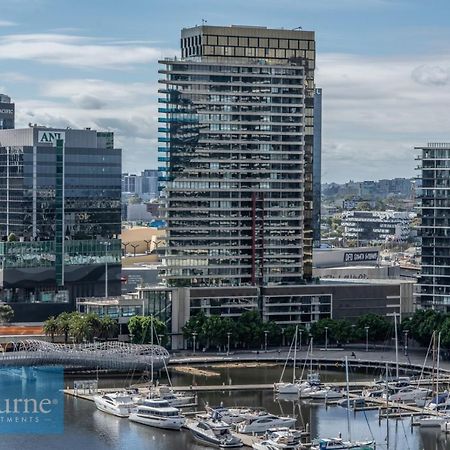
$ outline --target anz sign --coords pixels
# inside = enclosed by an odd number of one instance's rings
[[[56,146],[56,141],[59,140],[65,140],[65,132],[53,131],[46,131],[48,130],[40,131],[42,130],[38,131],[38,143],[41,144],[49,144],[55,146]]]

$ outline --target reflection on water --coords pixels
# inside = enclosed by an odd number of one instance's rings
[[[60,436],[1,436],[0,449],[16,450],[59,450],[63,449],[76,450],[203,450],[207,447],[196,445],[187,431],[180,432],[159,430],[134,423],[97,411],[93,403],[78,399],[66,398],[65,409],[65,434]],[[207,402],[212,405],[222,403],[230,405],[263,406],[272,413],[297,416],[299,427],[310,426],[312,437],[333,437],[341,433],[344,438],[348,437],[349,431],[353,439],[376,439],[378,449],[387,449],[387,425],[385,420],[378,422],[378,411],[349,412],[350,430],[348,429],[347,410],[338,406],[327,406],[323,403],[292,400],[293,399],[275,400],[271,391],[241,391],[239,392],[226,392],[203,393],[199,395],[200,407]],[[411,429],[409,419],[389,421],[389,448],[395,450],[450,450],[450,441],[436,430],[417,428]],[[228,384],[230,378],[234,384],[261,383],[272,383],[279,379],[280,367],[250,368],[210,369],[221,373],[219,377],[202,378],[196,377],[197,384]],[[175,374],[173,378],[175,385],[188,385],[194,382],[191,376],[183,374]],[[343,373],[323,372],[322,379],[330,381],[343,380]],[[103,378],[102,385],[123,386],[123,380]],[[352,375],[352,379],[361,378],[373,379],[373,375]]]

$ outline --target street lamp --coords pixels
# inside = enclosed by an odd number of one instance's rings
[[[265,352],[267,352],[267,343],[268,331],[266,330],[264,331],[265,339]]]
[[[311,333],[309,334],[310,342],[310,353],[312,356],[313,350],[313,337]]]
[[[302,334],[303,330],[301,328],[299,331],[300,336],[299,341],[299,351],[303,350],[302,349]]]
[[[164,336],[165,335],[160,334],[156,335],[158,336],[158,345],[161,345],[162,347],[162,340]]]
[[[109,297],[108,296],[108,259],[107,250],[108,248],[111,244],[111,242],[103,241],[105,242],[101,242],[101,245],[104,245],[105,249],[105,298]]]
[[[328,349],[328,328],[326,325],[325,330],[325,351],[329,350]]]
[[[368,326],[365,327],[366,337],[366,352],[370,351],[368,350],[369,330],[370,327]]]
[[[229,355],[230,351],[230,342],[231,332],[227,332],[227,355]]]
[[[285,328],[281,328],[282,338],[282,345],[284,348],[285,344]]]
[[[407,356],[408,356],[408,336],[409,330],[404,330],[404,355]]]
[[[193,342],[193,354],[195,354],[196,348],[196,337],[198,333],[196,332],[192,332]]]

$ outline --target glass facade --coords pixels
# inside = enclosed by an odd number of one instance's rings
[[[98,133],[93,130],[56,130],[65,135],[65,140],[56,139],[53,144],[38,140],[42,133],[52,134],[56,131],[46,128],[32,127],[28,129],[2,131],[0,153],[0,256],[3,272],[4,298],[20,302],[38,301],[41,289],[51,292],[68,290],[70,299],[77,295],[101,295],[104,288],[101,279],[104,275],[106,262],[110,263],[110,294],[120,293],[120,281],[116,275],[121,262],[119,237],[121,230],[121,150],[113,147],[113,134],[109,132]],[[29,145],[12,145],[25,141]],[[85,266],[83,270],[76,269],[76,265]]]
[[[200,27],[182,31],[182,60],[162,60],[165,88],[160,90],[160,161],[166,163],[161,169],[168,235],[163,274],[170,285],[219,286],[264,285],[269,283],[296,284],[309,277],[312,240],[312,166],[314,33],[237,27]],[[286,32],[292,39],[280,39]]]
[[[420,304],[423,308],[430,308],[450,313],[450,143],[431,143],[424,147],[416,147],[420,152],[418,159],[421,163],[418,167],[421,171],[421,191],[418,199],[421,216],[420,236],[421,240],[421,274],[418,282],[417,293]]]

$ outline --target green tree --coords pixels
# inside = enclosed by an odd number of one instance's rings
[[[152,321],[153,323],[153,340],[154,344],[157,344],[159,335],[165,336],[166,332],[166,326],[164,322],[155,317],[145,316],[135,316],[129,319],[128,328],[130,332],[133,336],[132,342],[138,344],[146,344],[151,342],[152,338]]]
[[[107,340],[113,338],[117,337],[119,330],[119,326],[117,320],[112,319],[110,316],[106,316],[101,319],[101,328],[100,337],[101,337]]]
[[[14,315],[14,311],[10,305],[4,304],[0,304],[0,322],[1,324],[5,324],[11,321]]]
[[[357,329],[358,335],[360,339],[365,339],[366,335],[365,327],[368,327],[369,340],[378,342],[386,340],[392,332],[393,325],[385,318],[379,315],[375,314],[367,314],[360,317],[357,322]]]
[[[54,337],[57,332],[58,334],[58,322],[55,318],[54,316],[50,316],[44,323],[43,325],[43,329],[44,333],[48,336],[51,336],[51,342],[54,342]]]
[[[64,336],[64,342],[68,344],[68,339],[70,328],[71,314],[67,312],[62,312],[57,316],[56,321],[57,321],[58,333],[63,334]]]
[[[204,329],[205,331],[204,325],[207,319],[206,315],[202,312],[199,313],[190,317],[190,318],[182,329],[183,335],[186,340],[193,341],[193,333],[196,333],[196,342],[201,346],[206,346],[207,338],[204,334]]]

